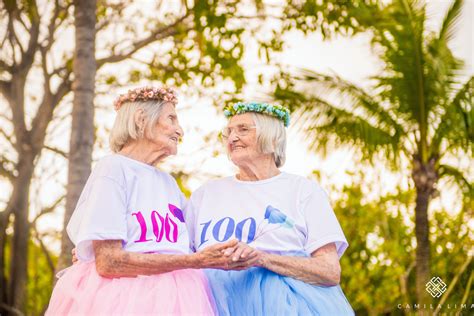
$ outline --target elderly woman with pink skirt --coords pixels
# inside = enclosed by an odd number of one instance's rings
[[[67,269],[59,279],[52,295],[46,315],[144,315],[149,314],[158,315],[210,315],[216,312],[215,306],[206,277],[200,268],[214,268],[225,269],[239,266],[222,254],[223,250],[236,245],[236,240],[209,247],[193,254],[189,246],[189,237],[183,214],[185,199],[173,177],[155,167],[158,162],[177,152],[177,144],[183,134],[175,109],[177,99],[172,89],[140,88],[121,96],[115,103],[117,115],[110,137],[110,146],[115,153],[100,160],[96,165],[86,184],[67,228],[69,236],[76,246],[76,252],[79,262]]]

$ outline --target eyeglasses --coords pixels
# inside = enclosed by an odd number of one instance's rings
[[[236,135],[242,137],[248,135],[251,129],[256,129],[256,127],[255,125],[251,125],[241,124],[242,125],[238,125],[235,127],[227,127],[222,130],[221,134],[223,139],[227,139],[231,134],[233,130],[236,134]]]

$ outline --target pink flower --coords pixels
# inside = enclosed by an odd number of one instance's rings
[[[165,87],[158,88],[150,87],[140,87],[142,88],[131,89],[125,94],[120,95],[114,102],[114,107],[117,112],[125,102],[131,102],[140,101],[157,100],[161,100],[166,102],[170,102],[176,105],[177,99],[174,89]]]

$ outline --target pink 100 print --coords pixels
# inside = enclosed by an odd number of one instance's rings
[[[151,213],[151,222],[154,236],[156,242],[161,242],[164,236],[170,243],[176,243],[178,238],[178,226],[174,220],[167,213],[164,218],[158,211],[154,210]],[[138,243],[152,241],[152,239],[147,239],[147,223],[142,213],[140,212],[132,213],[132,214],[137,220],[141,230],[140,238],[134,242]],[[172,215],[176,218],[181,222],[184,222],[184,217],[182,212],[179,208],[172,204],[168,204],[168,208]]]

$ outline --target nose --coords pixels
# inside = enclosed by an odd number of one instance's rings
[[[228,138],[228,143],[230,144],[235,142],[240,139],[239,138],[239,137],[236,132],[232,129],[231,128]]]
[[[181,125],[178,124],[178,129],[177,127],[176,132],[181,139],[184,135],[184,132],[181,126]]]

